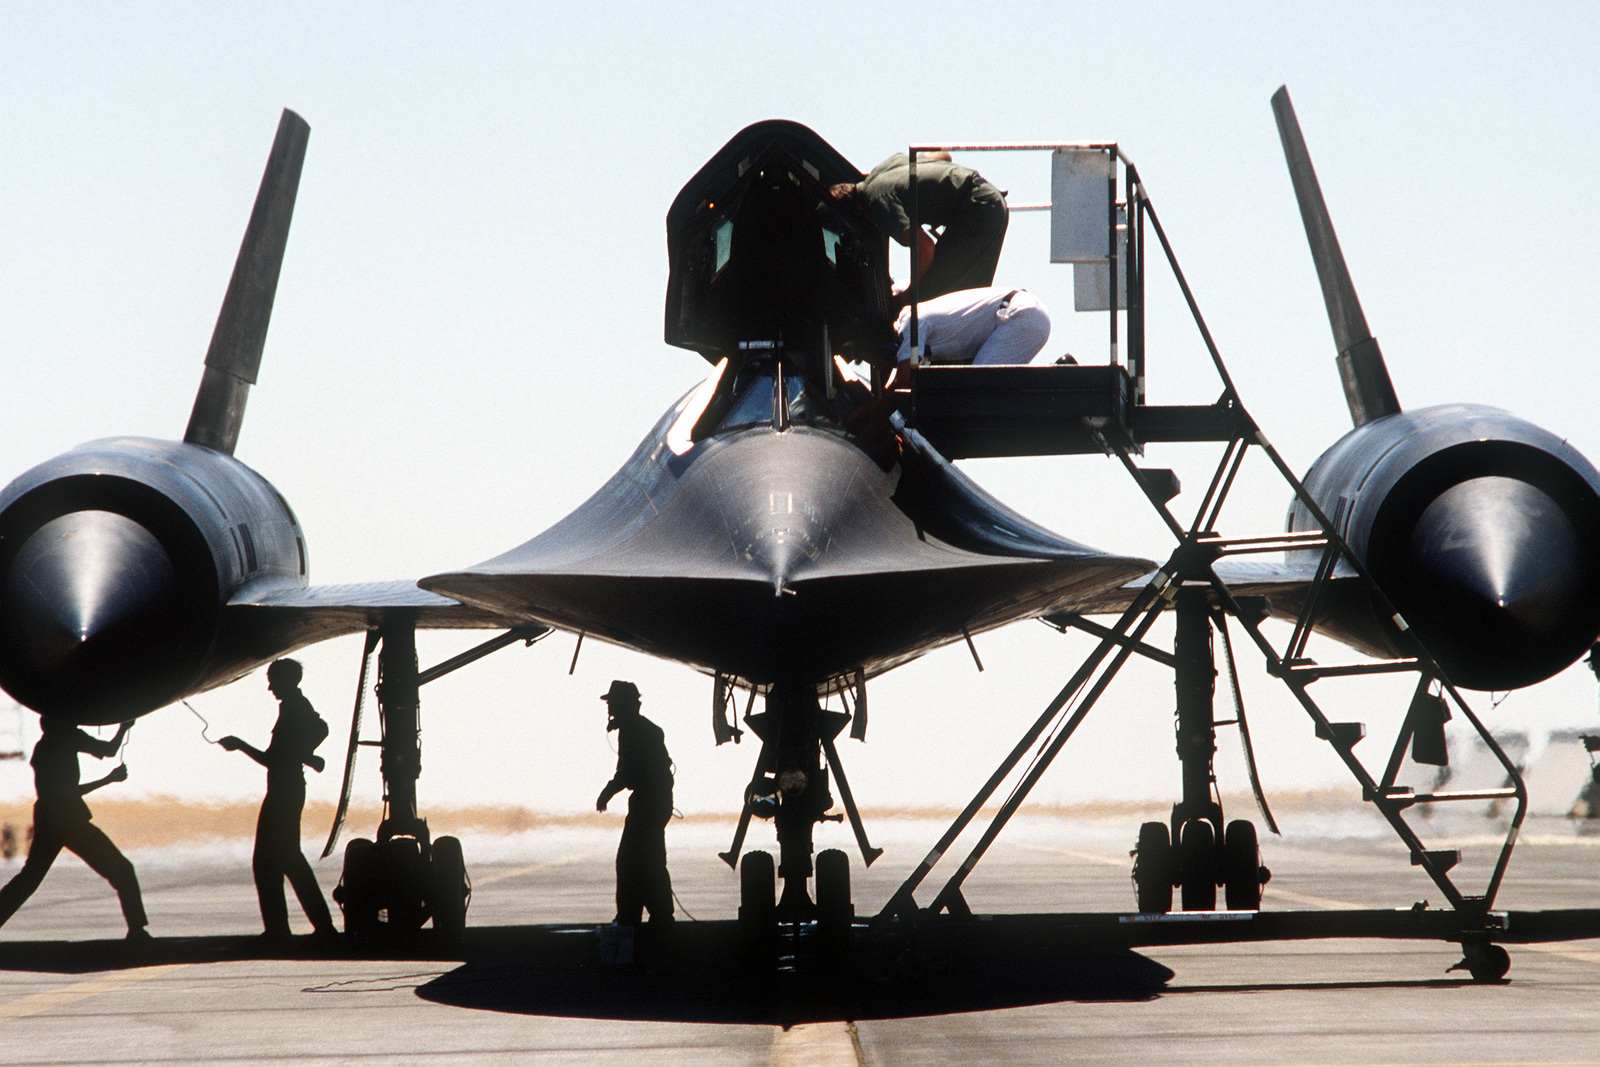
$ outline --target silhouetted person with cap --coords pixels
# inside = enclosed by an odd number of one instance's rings
[[[70,850],[116,889],[128,927],[129,941],[150,939],[138,881],[132,864],[94,823],[83,796],[104,785],[127,780],[126,766],[120,766],[100,780],[80,785],[79,752],[103,759],[115,756],[132,722],[124,722],[111,740],[97,739],[76,726],[52,716],[41,716],[42,735],[31,758],[36,784],[33,839],[23,869],[0,890],[0,925],[7,921],[36,889],[63,848]]]
[[[264,752],[231,735],[221,739],[218,744],[231,751],[242,751],[267,769],[267,790],[258,819],[252,865],[267,940],[285,940],[291,935],[283,882],[287,877],[318,936],[338,937],[329,908],[312,869],[301,850],[300,827],[305,797],[304,765],[321,772],[325,762],[314,752],[328,734],[327,726],[298,687],[304,673],[300,663],[292,659],[278,659],[267,670],[268,690],[279,699],[280,709],[268,748]]]
[[[615,775],[598,796],[596,810],[604,812],[610,799],[625,788],[631,790],[628,811],[616,857],[617,924],[637,925],[648,908],[651,924],[673,920],[673,903],[664,832],[672,813],[672,767],[661,728],[640,714],[640,694],[633,682],[613,681],[607,693],[600,698],[609,704],[608,729],[618,732],[618,761]]]

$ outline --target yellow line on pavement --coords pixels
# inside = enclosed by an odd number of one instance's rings
[[[5,1004],[0,1004],[0,1020],[14,1019],[44,1012],[93,996],[114,991],[147,980],[162,976],[191,965],[182,963],[150,966],[106,973],[53,990],[27,995]]]
[[[1505,946],[1519,950],[1525,949],[1565,958],[1580,962],[1595,964],[1600,964],[1600,952],[1560,947],[1554,944],[1544,943],[1532,943],[1504,942]]]
[[[1116,867],[1127,867],[1131,872],[1131,858],[1108,857],[1103,855],[1059,847],[1022,842],[1013,842],[1013,846],[1034,851],[1052,853],[1086,861]]]

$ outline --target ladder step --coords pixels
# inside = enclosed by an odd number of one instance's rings
[[[1421,852],[1415,851],[1411,852],[1411,866],[1423,866],[1425,859],[1441,872],[1447,871],[1454,867],[1460,860],[1460,850],[1426,850]]]
[[[1517,795],[1517,791],[1513,786],[1480,790],[1462,791],[1448,791],[1414,795],[1414,801],[1420,803],[1441,801],[1484,800],[1511,799]]]
[[[1318,724],[1315,735],[1320,739],[1330,741],[1338,747],[1348,748],[1352,747],[1366,736],[1366,729],[1364,723],[1354,722],[1333,722],[1325,726]]]
[[[1416,802],[1416,798],[1413,788],[1409,786],[1381,786],[1374,790],[1369,788],[1363,790],[1363,800],[1367,802],[1387,801],[1397,805],[1402,808],[1407,807]]]
[[[1324,677],[1396,673],[1417,670],[1421,662],[1415,658],[1400,658],[1366,663],[1323,665],[1310,660],[1299,660],[1285,661],[1281,669],[1284,676],[1296,676],[1314,679]]]
[[[1417,794],[1408,786],[1391,786],[1374,790],[1364,790],[1364,800],[1371,802],[1387,801],[1402,808],[1418,803],[1427,803],[1453,801],[1476,801],[1514,799],[1518,791],[1513,787],[1502,787],[1478,790],[1446,791]]]
[[[1208,546],[1219,555],[1227,555],[1291,551],[1326,547],[1330,540],[1321,530],[1244,538],[1225,538],[1214,536],[1200,537],[1200,542]]]

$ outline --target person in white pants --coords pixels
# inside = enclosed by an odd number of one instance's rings
[[[1042,350],[1050,334],[1049,315],[1037,298],[1025,290],[1001,286],[956,291],[918,304],[919,338],[926,361],[936,364],[1027,364]],[[901,339],[897,362],[910,360],[910,307],[902,309],[895,325]]]

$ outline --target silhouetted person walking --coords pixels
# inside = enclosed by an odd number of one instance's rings
[[[616,773],[597,798],[597,810],[604,812],[610,799],[624,788],[632,791],[616,859],[617,924],[638,925],[646,908],[652,923],[672,921],[673,903],[664,832],[672,813],[672,767],[661,728],[641,715],[638,687],[628,681],[613,681],[607,694],[600,698],[609,704],[608,730],[618,731],[618,760]]]
[[[35,892],[63,847],[71,851],[116,888],[127,924],[129,940],[148,940],[147,921],[135,869],[103,832],[91,822],[92,816],[83,796],[104,785],[127,780],[126,766],[119,766],[104,778],[80,785],[79,752],[105,759],[115,755],[132,723],[124,722],[111,740],[98,740],[76,726],[50,716],[41,716],[42,735],[31,757],[36,786],[33,839],[23,868],[0,892],[0,926]]]
[[[267,769],[267,790],[258,819],[252,865],[267,940],[285,940],[291,935],[283,882],[287,877],[317,935],[338,936],[329,909],[312,869],[301,850],[300,826],[305,798],[304,765],[320,772],[325,762],[313,753],[328,734],[328,727],[298,688],[304,672],[300,663],[292,659],[278,659],[267,670],[268,689],[281,702],[269,745],[264,752],[231,735],[218,741],[224,749],[242,751]]]

